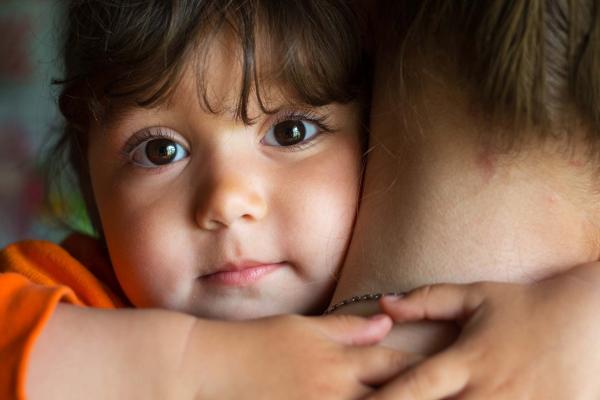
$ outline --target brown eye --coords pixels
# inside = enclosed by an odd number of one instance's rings
[[[305,120],[291,119],[276,123],[267,133],[261,142],[270,146],[275,146],[286,147],[300,144],[311,139],[319,133],[319,129],[316,124]]]
[[[306,134],[306,129],[303,121],[291,120],[279,123],[273,127],[274,137],[278,144],[285,146],[293,145],[298,143],[303,140]]]
[[[187,150],[180,144],[168,138],[159,138],[145,141],[138,146],[132,153],[131,159],[138,165],[149,168],[160,166],[176,162],[183,159],[189,155]]]
[[[150,141],[146,144],[146,155],[149,161],[157,165],[162,165],[167,164],[173,161],[177,154],[177,144],[169,139],[158,139]]]

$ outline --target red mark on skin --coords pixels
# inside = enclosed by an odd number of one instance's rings
[[[551,206],[555,205],[558,201],[558,195],[554,194],[551,194],[547,196],[546,200],[548,205]]]
[[[497,156],[488,150],[484,150],[478,155],[476,160],[476,164],[479,168],[481,170],[484,181],[484,183],[488,184],[494,176],[496,171]]]
[[[576,168],[580,168],[584,166],[584,162],[581,160],[570,160],[569,163],[569,165]]]

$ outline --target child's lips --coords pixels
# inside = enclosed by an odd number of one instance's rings
[[[238,265],[228,264],[218,271],[201,276],[200,278],[207,283],[216,284],[226,286],[235,286],[239,287],[246,286],[256,283],[265,276],[282,267],[284,263],[261,264],[259,263],[249,263],[242,265]]]

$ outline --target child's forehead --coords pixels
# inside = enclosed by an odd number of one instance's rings
[[[231,80],[218,83],[214,81],[208,83],[208,87],[203,87],[191,71],[185,74],[168,95],[149,105],[145,105],[138,99],[132,98],[116,99],[107,102],[102,120],[102,125],[109,128],[133,118],[160,113],[173,113],[178,115],[201,112],[232,120],[241,120],[238,110],[242,88]],[[293,88],[284,82],[269,82],[263,81],[258,90],[252,90],[246,104],[247,109],[250,122],[260,119],[266,115],[275,114],[287,109],[302,110],[314,109],[318,106],[307,104]]]

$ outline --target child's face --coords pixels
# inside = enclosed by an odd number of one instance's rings
[[[356,212],[361,166],[359,129],[361,113],[356,105],[332,105],[308,110],[290,106],[285,96],[272,96],[268,109],[282,108],[273,116],[261,113],[255,102],[250,104],[250,117],[256,117],[255,124],[247,126],[234,118],[228,107],[234,107],[238,95],[236,62],[225,52],[213,58],[208,66],[210,71],[208,93],[224,112],[215,114],[203,110],[199,103],[193,74],[186,74],[170,103],[155,109],[136,108],[105,128],[94,127],[90,133],[89,157],[92,185],[114,269],[125,293],[136,306],[169,308],[205,317],[237,319],[292,312],[305,313],[318,311],[325,305],[335,284],[334,277],[345,253]],[[322,125],[333,129],[328,133]]]

